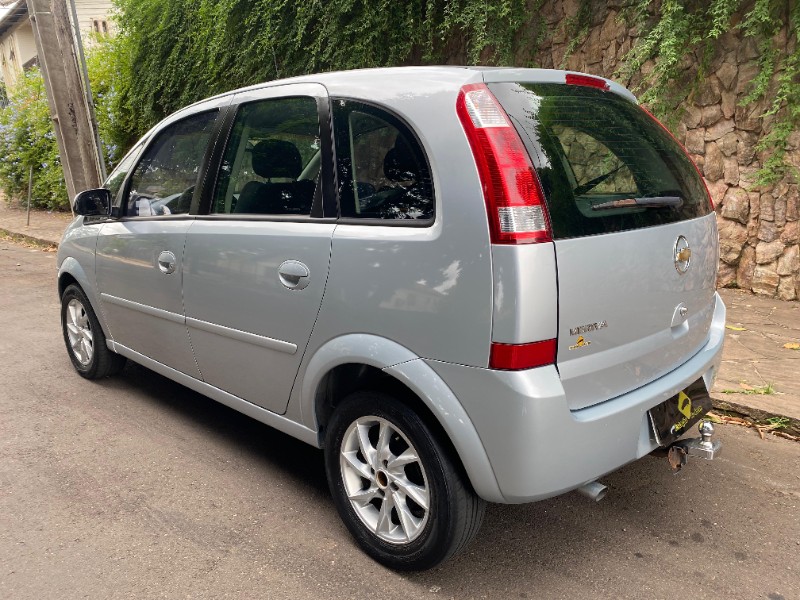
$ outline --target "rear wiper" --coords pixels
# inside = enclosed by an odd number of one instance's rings
[[[660,208],[665,207],[680,208],[683,204],[683,198],[676,196],[656,196],[654,197],[628,198],[599,203],[591,206],[591,211],[612,209],[637,207],[642,208]]]
[[[593,189],[610,177],[623,168],[624,164],[619,166],[587,182],[576,187],[573,191],[573,195],[578,196],[582,195]]]

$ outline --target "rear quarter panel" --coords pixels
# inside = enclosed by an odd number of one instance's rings
[[[447,71],[440,74],[429,69],[422,72],[411,88],[406,80],[378,85],[369,81],[369,94],[361,94],[358,85],[329,86],[330,97],[348,97],[386,108],[402,118],[415,130],[429,159],[435,194],[435,222],[429,227],[383,226],[379,223],[341,224],[334,230],[330,273],[319,318],[311,339],[308,356],[327,341],[345,333],[365,332],[392,340],[420,357],[478,366],[487,366],[491,338],[493,282],[488,228],[481,187],[472,154],[455,111],[456,97],[461,86],[476,77],[476,73]]]

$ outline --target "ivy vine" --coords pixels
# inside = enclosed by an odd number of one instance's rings
[[[637,87],[642,101],[652,107],[655,113],[673,123],[680,117],[679,108],[699,87],[704,78],[718,38],[729,30],[740,30],[744,38],[754,40],[759,49],[758,71],[740,105],[749,106],[763,100],[768,104],[761,117],[774,116],[765,134],[756,147],[757,151],[771,150],[755,177],[755,185],[771,185],[785,177],[793,168],[785,162],[789,136],[800,126],[800,45],[797,40],[800,29],[800,8],[795,0],[665,0],[659,3],[651,0],[631,0],[622,11],[623,18],[640,28],[641,36],[625,58],[625,65],[618,75],[629,78],[641,73],[649,62],[654,66]],[[739,23],[732,22],[734,14],[743,15]],[[785,38],[780,35],[784,26],[787,30]]]
[[[161,118],[180,107],[213,94],[260,82],[312,72],[409,64],[439,64],[454,61],[478,64],[513,64],[521,26],[529,19],[528,0],[411,0],[399,3],[393,0],[220,0],[116,0],[119,35],[113,42],[112,61],[119,66],[115,83],[118,144],[128,145]]]
[[[594,14],[593,8],[591,0],[579,0],[578,9],[574,15],[570,15],[565,18],[563,26],[566,37],[569,41],[564,53],[560,68],[564,69],[570,56],[581,46],[588,36],[592,23],[592,18]]]
[[[542,14],[552,0],[434,0],[326,0],[115,0],[117,37],[96,41],[89,67],[97,81],[98,112],[107,152],[112,161],[155,122],[181,107],[214,94],[250,84],[312,72],[393,65],[454,63],[524,65],[533,63],[540,47],[554,34]],[[625,68],[616,75],[636,84],[643,100],[662,118],[677,119],[705,77],[720,37],[732,29],[758,47],[758,72],[740,103],[762,107],[767,128],[756,149],[768,152],[757,175],[756,184],[773,184],[791,173],[786,161],[789,138],[800,126],[800,8],[798,0],[622,0],[620,18],[641,33],[624,60]],[[560,25],[568,40],[566,57],[580,46],[609,6],[597,0],[576,0],[574,13]],[[3,139],[11,139],[1,123]],[[20,102],[20,111],[33,111]],[[13,123],[28,124],[21,117]]]

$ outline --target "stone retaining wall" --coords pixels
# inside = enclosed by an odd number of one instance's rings
[[[758,71],[759,49],[753,39],[747,39],[737,30],[720,36],[708,70],[709,74],[690,99],[680,123],[674,132],[690,153],[703,174],[716,206],[721,245],[718,285],[741,288],[787,300],[796,300],[800,294],[800,256],[798,222],[800,210],[797,181],[791,174],[769,189],[758,189],[752,183],[765,155],[755,153],[755,147],[774,117],[761,117],[768,105],[765,100],[746,107],[740,105]],[[623,65],[623,59],[636,40],[637,31],[629,26],[618,16],[622,3],[611,1],[595,14],[588,36],[564,62],[564,56],[570,42],[565,21],[578,12],[579,0],[546,1],[538,17],[546,20],[548,33],[533,61],[544,67],[562,67],[612,78],[634,89],[641,79],[639,74],[626,81],[615,75]],[[800,132],[791,135],[787,161],[800,168]],[[798,41],[784,28],[778,42],[791,48]],[[646,63],[643,72],[651,71],[654,64]],[[687,60],[686,68],[689,72],[694,66]]]

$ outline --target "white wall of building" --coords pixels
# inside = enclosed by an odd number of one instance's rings
[[[111,29],[110,16],[113,10],[113,5],[111,0],[75,0],[75,5],[79,29],[82,34],[98,30],[102,33],[107,33],[107,31],[103,31],[103,22],[105,22],[107,28]]]
[[[15,27],[0,38],[0,75],[7,86],[12,86],[17,82],[23,71],[23,67],[37,56],[37,52],[34,34],[29,19],[25,18]],[[84,45],[90,44],[89,34],[95,31],[103,34],[113,32],[111,17],[113,10],[113,4],[111,0],[75,0],[75,5],[78,27],[81,32]],[[0,13],[1,18],[5,11]]]
[[[23,21],[0,41],[0,72],[7,85],[14,85],[22,73],[24,66],[37,56],[35,41],[33,31],[29,21]]]

